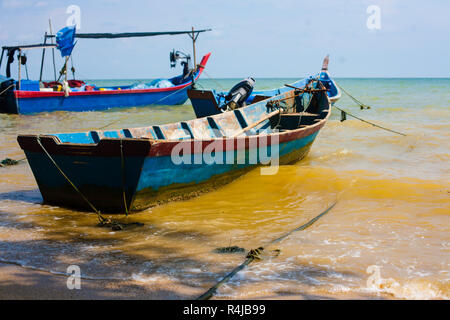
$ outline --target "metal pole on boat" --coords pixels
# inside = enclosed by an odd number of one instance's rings
[[[40,82],[42,81],[43,69],[45,53],[45,48],[43,48],[42,55],[41,63],[40,74],[39,80]],[[45,32],[44,39],[44,45],[46,44],[47,36],[47,32]]]
[[[197,67],[196,60],[196,56],[195,45],[196,39],[193,25],[192,28],[192,37],[193,47],[193,51],[194,67],[194,73],[196,68]]]
[[[68,74],[67,69],[69,56],[66,56],[65,61],[65,79],[66,83],[68,79],[67,72]]]
[[[22,50],[20,49],[19,48],[18,64],[18,90],[20,90],[21,73],[21,60]]]
[[[63,87],[64,91],[64,96],[67,97],[69,96],[69,92],[68,77],[68,69],[67,71],[69,56],[66,56],[65,59],[64,74],[65,72],[64,79]]]
[[[54,48],[52,48],[53,65],[54,73],[54,78],[56,82],[57,80],[56,76],[56,72],[55,59]],[[54,35],[52,34],[52,30],[51,19],[49,19],[49,26],[50,36]],[[51,44],[53,44],[53,38],[51,38]]]
[[[1,67],[3,59],[3,57],[5,49],[3,48],[2,47],[2,52],[0,58],[0,67]]]

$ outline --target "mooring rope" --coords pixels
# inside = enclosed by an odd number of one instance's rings
[[[126,195],[125,190],[126,182],[125,167],[124,163],[123,146],[122,139],[120,139],[120,146],[121,160],[121,164],[122,182],[122,192],[124,204],[124,207],[126,216],[128,216],[128,212],[129,213],[126,199]]]
[[[227,91],[221,84],[209,75],[206,71],[207,70],[203,70],[203,73],[212,81],[225,92],[226,91]]]
[[[355,103],[359,105],[361,109],[370,109],[371,107],[363,103],[357,99],[349,93],[339,84],[335,81],[334,81],[339,88],[352,99]]]
[[[123,228],[132,225],[141,226],[144,224],[137,222],[127,223],[123,223],[103,217],[100,212],[75,185],[64,172],[41,143],[39,134],[37,137],[37,141],[40,146],[45,153],[61,174],[73,188],[85,201],[96,214],[98,218],[99,222],[98,226],[103,227],[110,227],[115,231],[125,229]]]
[[[164,100],[177,93],[182,90],[186,89],[189,86],[187,86],[179,89],[168,95],[163,97],[155,102],[152,103],[147,106],[155,105]],[[123,119],[117,119],[103,126],[98,128],[100,130],[109,127],[109,126],[118,122],[122,120]]]
[[[340,108],[335,105],[332,106],[339,110],[345,115],[349,114],[348,115],[361,121],[384,130],[388,131],[404,136],[406,136],[406,134],[400,132],[387,128],[381,126],[368,121],[358,117]],[[342,121],[346,120],[344,116],[344,120],[340,120]]]
[[[12,87],[16,86],[14,85],[16,84],[12,84],[9,86],[4,90],[0,93],[0,97],[2,95]]]
[[[215,285],[208,290],[203,294],[196,299],[199,300],[207,300],[211,298],[216,292],[218,288],[227,282],[236,274],[243,269],[252,262],[256,260],[261,260],[260,256],[261,252],[266,248],[260,247],[256,249],[251,249],[248,253],[244,262],[240,265],[234,269],[224,277]],[[304,230],[309,227],[331,210],[337,203],[337,199],[332,205],[315,217],[304,224],[298,227],[267,243],[265,247],[281,241],[290,235],[294,232]]]
[[[100,212],[84,195],[68,177],[52,157],[46,149],[42,144],[40,138],[39,134],[37,137],[37,141],[39,145],[48,157],[50,160],[61,174],[69,183],[73,188],[86,202],[97,215],[98,218],[100,223],[105,223],[112,222],[107,218],[103,217]]]
[[[10,158],[6,158],[0,161],[0,167],[4,167],[16,165],[20,162],[26,160],[26,158],[23,158],[16,160]]]

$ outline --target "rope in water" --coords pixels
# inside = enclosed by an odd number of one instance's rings
[[[258,247],[260,248],[250,250],[247,255],[245,261],[240,265],[234,269],[224,277],[215,285],[208,290],[203,294],[196,299],[198,300],[208,300],[216,293],[218,288],[227,282],[236,274],[243,269],[252,262],[256,260],[260,260],[260,254],[264,249],[264,247]],[[309,227],[331,210],[337,203],[337,201],[330,206],[325,210],[315,217],[304,224],[298,227],[267,243],[266,247],[270,245],[281,241],[290,235],[294,232],[304,230]]]
[[[26,160],[26,158],[23,158],[16,160],[10,158],[6,158],[0,161],[0,167],[4,167],[16,165],[20,162]]]
[[[339,110],[345,114],[349,114],[348,115],[361,121],[384,130],[388,131],[404,136],[406,136],[406,134],[400,132],[387,128],[381,126],[368,121],[358,117],[340,108],[335,105],[332,106]]]

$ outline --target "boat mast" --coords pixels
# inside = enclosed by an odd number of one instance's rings
[[[19,48],[18,63],[18,90],[20,90],[21,73],[21,59],[22,49]]]
[[[5,49],[3,48],[2,47],[2,52],[0,58],[0,67],[1,67],[3,59],[3,57]]]
[[[56,76],[56,68],[55,61],[54,48],[52,48],[53,65],[54,73],[54,77],[55,81],[57,81]],[[49,26],[50,36],[52,36],[53,35],[52,30],[51,19],[49,19]],[[51,37],[51,44],[53,44],[53,37]]]
[[[193,51],[194,67],[194,73],[197,67],[196,60],[196,58],[195,43],[196,39],[194,31],[194,27],[192,25],[192,35],[191,37],[193,45]]]
[[[45,48],[43,48],[42,54],[41,65],[40,72],[40,76],[39,80],[41,83],[43,74],[43,69],[45,53]],[[44,39],[44,45],[46,44],[47,36],[47,32],[45,32]]]

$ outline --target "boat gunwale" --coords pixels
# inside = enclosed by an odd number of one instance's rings
[[[83,143],[63,142],[55,135],[49,134],[39,135],[33,134],[19,135],[17,139],[21,147],[25,151],[30,150],[29,143],[22,144],[21,141],[32,138],[37,140],[38,137],[46,140],[51,139],[55,146],[58,150],[50,150],[52,154],[71,155],[83,155],[84,152],[86,155],[105,156],[116,156],[120,155],[120,149],[97,155],[98,147],[104,144],[113,143],[119,146],[117,142],[122,141],[125,149],[124,156],[144,156],[153,157],[169,155],[173,147],[179,144],[190,144],[198,142],[202,142],[202,152],[207,145],[219,141],[225,142],[225,147],[223,151],[239,149],[239,144],[235,145],[233,141],[232,149],[227,148],[227,141],[231,141],[258,139],[270,137],[267,142],[267,146],[272,144],[272,137],[278,136],[278,143],[282,143],[298,139],[318,131],[325,125],[331,114],[331,102],[329,96],[324,94],[328,101],[328,107],[326,116],[315,123],[299,128],[275,132],[252,135],[245,135],[234,137],[227,136],[221,137],[201,139],[155,139],[148,137],[131,138],[125,137],[121,138],[111,137],[102,137],[98,143]],[[148,143],[150,148],[145,153],[137,155],[137,151],[131,152],[127,147],[129,141],[134,145],[137,143]],[[152,126],[133,128],[131,129],[145,129]],[[192,119],[184,122],[188,123],[199,119]],[[221,114],[217,114],[210,117],[220,117]],[[247,149],[248,144],[244,143],[244,148]],[[177,124],[183,121],[168,124]],[[30,148],[36,151],[37,148]],[[194,151],[189,154],[195,154]],[[43,152],[42,148],[38,148]],[[262,103],[264,100],[257,103]]]
[[[78,91],[70,92],[69,96],[86,96],[93,95],[91,96],[114,94],[123,94],[146,93],[154,93],[175,91],[183,89],[188,86],[192,85],[192,79],[187,82],[172,87],[164,88],[131,89],[112,90],[108,90],[100,91],[102,90],[88,91]],[[64,91],[49,91],[51,92],[42,91],[14,90],[15,98],[21,99],[25,98],[39,98],[60,97],[64,97],[65,94]],[[193,81],[198,81],[206,66],[200,62],[199,69]],[[210,52],[203,56],[202,61],[206,64],[212,52]]]
[[[338,86],[331,76],[327,70],[323,70],[318,73],[318,74],[313,77],[313,76],[302,78],[289,84],[290,85],[292,86],[297,83],[301,81],[309,80],[319,80],[320,82],[320,76],[322,73],[326,73],[329,79],[328,80],[332,82],[337,92],[335,96],[329,97],[331,102],[335,102],[341,98],[341,92]],[[288,86],[284,85],[286,86],[269,89],[258,90],[252,91],[251,95],[260,95],[265,92],[275,91],[283,89],[284,89]],[[205,89],[197,89],[195,90],[202,91],[213,91],[215,90]],[[224,92],[214,92],[215,95],[219,94]],[[285,92],[283,93],[278,93],[280,94],[284,94]],[[270,97],[266,99],[270,99],[272,97]],[[262,101],[266,100],[265,98],[264,100],[260,100]]]

